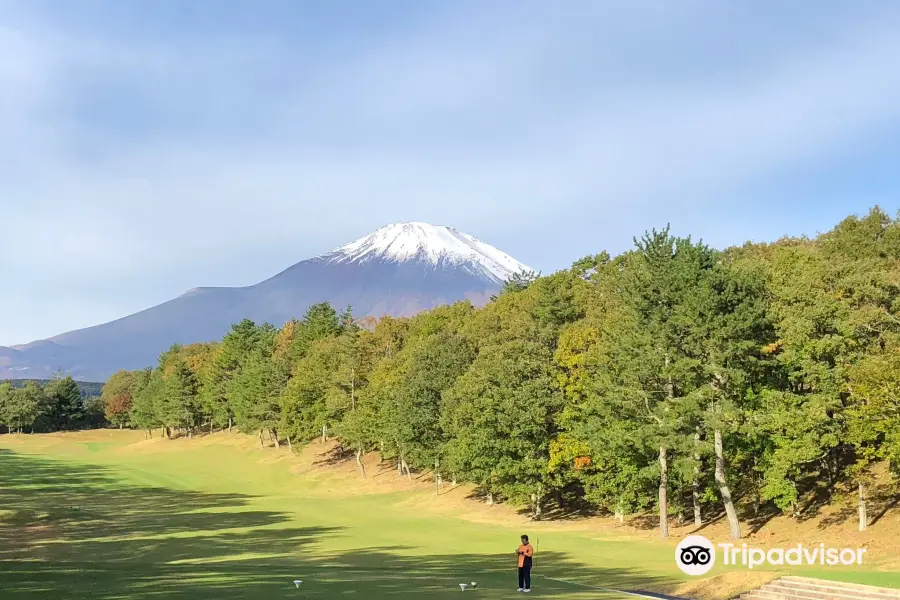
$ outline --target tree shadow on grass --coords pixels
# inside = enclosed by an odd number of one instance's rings
[[[580,521],[601,515],[610,516],[583,499],[571,498],[568,502],[562,503],[557,499],[551,499],[545,502],[542,506],[540,518],[535,520],[548,521]],[[520,516],[534,518],[534,512],[532,506],[518,506],[516,511]]]
[[[86,598],[93,600],[133,599],[334,598],[356,593],[360,599],[441,597],[459,591],[459,582],[479,582],[478,594],[485,600],[509,597],[516,583],[514,556],[477,554],[421,555],[415,547],[379,547],[327,552],[322,549],[329,537],[355,533],[342,527],[293,527],[297,515],[249,509],[250,496],[238,494],[211,494],[123,484],[103,467],[76,465],[0,451],[0,597],[5,599]],[[639,568],[590,568],[559,553],[545,552],[536,561],[535,588],[542,596],[568,599],[605,597],[596,591],[542,578],[548,576],[624,589],[652,589],[664,582]],[[292,583],[296,578],[303,581],[298,588]],[[363,531],[352,539],[365,539]]]
[[[774,504],[767,503],[759,506],[758,510],[756,514],[752,514],[746,519],[749,525],[749,534],[757,534],[770,522],[777,517],[783,515],[783,511],[777,508]]]
[[[817,530],[826,530],[831,528],[831,527],[843,525],[856,514],[856,509],[852,507],[844,506],[838,508],[826,517],[823,517],[817,525]]]
[[[323,452],[319,453],[319,457],[313,462],[313,466],[323,467],[328,466],[335,466],[346,462],[355,455],[352,450],[337,443]],[[309,442],[312,444],[317,442]]]
[[[872,515],[870,519],[869,525],[872,526],[876,524],[889,512],[900,504],[900,494],[897,489],[896,484],[892,481],[891,483],[872,486],[870,493],[869,504],[869,514]]]

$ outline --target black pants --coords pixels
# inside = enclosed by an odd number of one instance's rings
[[[518,572],[519,588],[527,589],[531,589],[531,567],[529,564],[528,566],[518,567]]]

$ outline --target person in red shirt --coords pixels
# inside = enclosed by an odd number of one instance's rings
[[[527,535],[521,535],[521,543],[516,552],[518,559],[518,574],[519,586],[517,591],[522,592],[531,592],[531,572],[533,556],[533,548],[530,543]]]

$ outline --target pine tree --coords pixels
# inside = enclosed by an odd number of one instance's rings
[[[48,426],[54,430],[64,430],[73,428],[81,416],[82,412],[82,396],[78,385],[71,376],[65,376],[59,371],[46,386],[44,390],[46,395],[49,408],[45,416]]]
[[[199,423],[201,409],[198,392],[198,384],[195,373],[189,368],[184,360],[178,357],[172,366],[171,371],[164,377],[160,409],[163,422],[167,426],[182,429],[191,438],[195,428]]]

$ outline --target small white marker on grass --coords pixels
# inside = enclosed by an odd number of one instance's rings
[[[299,589],[300,585],[302,582],[302,580],[301,580],[297,579],[299,580],[295,580],[292,582],[296,585],[294,586]]]
[[[459,584],[461,591],[465,591],[468,586],[469,585],[465,583],[461,583]]]

